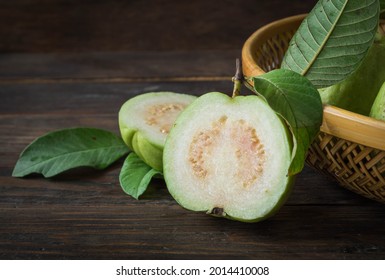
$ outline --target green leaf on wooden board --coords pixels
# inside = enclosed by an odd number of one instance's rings
[[[139,158],[136,154],[132,152],[127,157],[122,167],[119,177],[120,184],[124,192],[129,195],[136,199],[145,192],[153,176],[162,174],[161,172],[154,169],[149,166]]]
[[[92,167],[98,169],[104,169],[130,151],[120,137],[111,132],[95,128],[69,128],[48,133],[34,140],[21,154],[16,164],[12,175],[15,177],[22,177],[34,173],[39,173],[46,177],[51,177],[73,168],[80,167]]]
[[[372,44],[377,30],[379,19],[379,0],[370,0],[366,1],[358,0],[320,0],[304,20],[290,42],[289,47],[283,59],[281,68],[293,70],[305,76],[318,88],[328,87],[343,80],[353,72],[357,68]]]

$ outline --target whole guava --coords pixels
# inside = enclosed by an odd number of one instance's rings
[[[319,90],[321,97],[323,103],[331,105],[364,115],[369,115],[373,103],[381,86],[385,81],[385,36],[378,34],[377,39],[376,39],[363,60],[357,70],[346,79],[339,83],[329,87],[325,88]]]
[[[385,122],[385,82],[384,82],[378,93],[376,98],[371,109],[370,114],[369,116],[380,120],[384,120]]]

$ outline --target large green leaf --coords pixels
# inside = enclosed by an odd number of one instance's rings
[[[129,195],[136,199],[145,192],[153,176],[162,174],[161,172],[154,169],[149,166],[144,162],[134,153],[130,153],[127,157],[124,163],[119,176],[120,184],[124,192]]]
[[[291,165],[288,173],[291,175],[298,173],[302,170],[304,165],[307,151],[315,137],[318,133],[322,122],[323,112],[323,108],[320,96],[317,90],[308,79],[295,72],[284,69],[278,69],[256,77],[252,77],[255,91],[259,94],[264,97],[272,109],[286,120],[293,135],[294,145]]]
[[[16,164],[12,175],[16,177],[22,177],[32,173],[40,173],[45,177],[52,177],[64,171],[77,167],[92,167],[97,169],[101,169],[105,168],[118,159],[129,152],[128,148],[122,140],[116,135],[108,131],[94,128],[72,128],[51,132],[38,138],[29,145],[22,153]]]
[[[380,0],[380,11],[381,13],[385,12],[385,0]]]
[[[379,0],[320,0],[309,14],[304,20],[290,42],[289,47],[282,62],[281,68],[293,70],[305,76],[318,88],[327,87],[342,81],[358,67],[372,43],[377,29],[379,17]]]

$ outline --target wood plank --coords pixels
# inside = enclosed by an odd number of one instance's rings
[[[246,224],[213,218],[206,215],[185,210],[171,198],[162,180],[155,180],[146,194],[138,202],[124,194],[119,185],[118,177],[121,161],[102,172],[85,169],[80,169],[49,180],[34,175],[24,179],[9,177],[18,154],[26,144],[45,130],[70,124],[96,124],[101,122],[106,129],[111,129],[116,125],[115,115],[59,115],[32,115],[27,120],[11,114],[1,119],[0,130],[7,133],[0,133],[0,194],[0,258],[13,259],[81,259],[85,258],[98,259],[255,259],[367,259],[383,259],[385,255],[384,233],[385,213],[381,204],[363,198],[339,187],[308,167],[298,176],[293,192],[285,206],[272,218],[259,224]],[[9,129],[7,125],[18,122],[24,125],[21,130]]]
[[[235,62],[236,58],[240,58],[240,50],[209,51],[189,51],[165,52],[160,53],[148,51],[113,53],[109,52],[105,53],[98,52],[94,53],[70,54],[72,53],[58,54],[0,54],[0,83],[9,83],[22,82],[26,83],[37,82],[62,82],[76,82],[77,79],[99,80],[103,79],[107,82],[117,82],[137,80],[148,80],[157,81],[169,79],[176,80],[185,77],[200,79],[210,76],[211,80],[232,77],[235,72]]]
[[[197,259],[349,259],[383,259],[385,255],[385,240],[379,237],[385,234],[384,220],[385,216],[383,209],[377,206],[363,207],[364,211],[358,212],[349,207],[339,206],[285,206],[279,214],[267,221],[255,224],[248,224],[213,218],[202,214],[190,212],[181,208],[173,202],[154,205],[150,201],[141,207],[134,205],[117,205],[113,208],[95,205],[79,206],[63,206],[51,207],[47,205],[35,206],[33,210],[20,208],[4,209],[0,218],[0,223],[7,226],[0,228],[0,258],[47,259],[55,258],[60,259]]]
[[[308,167],[298,176],[293,192],[285,206],[272,218],[259,224],[247,224],[213,218],[206,215],[185,210],[171,198],[162,180],[154,180],[145,195],[137,201],[124,194],[119,185],[118,176],[122,161],[117,162],[105,171],[99,172],[87,169],[79,169],[48,180],[35,175],[25,179],[10,178],[12,166],[21,147],[28,143],[22,131],[16,134],[11,132],[9,138],[21,145],[10,145],[10,140],[0,136],[0,158],[2,158],[0,180],[0,213],[0,258],[15,259],[80,259],[84,258],[99,259],[203,259],[287,259],[305,259],[309,258],[326,259],[382,259],[385,255],[384,239],[379,237],[385,233],[383,205],[363,198],[342,189]],[[32,133],[49,128],[44,121],[51,117],[35,115],[29,123]],[[80,122],[99,121],[95,114],[88,117],[74,115],[61,123],[71,122],[77,118]],[[114,121],[114,115],[104,115],[109,120],[105,125],[108,129]],[[57,125],[63,117],[59,115],[48,123]],[[0,122],[0,131],[4,130]]]
[[[163,1],[155,0],[127,1],[113,0],[105,1],[71,0],[62,1],[56,0],[14,0],[0,2],[0,53],[29,52],[39,53],[44,52],[76,52],[109,51],[150,50],[160,51],[181,50],[240,49],[244,41],[255,29],[276,19],[310,11],[317,0],[293,0],[289,2],[284,0],[258,1],[251,0],[233,1],[210,0],[181,1],[171,0]]]
[[[21,115],[36,114],[82,114],[84,115],[97,113],[102,114],[117,114],[120,108],[126,100],[134,96],[145,92],[160,91],[171,91],[195,95],[200,95],[212,91],[219,91],[231,94],[233,85],[230,78],[221,81],[185,82],[162,82],[126,83],[100,83],[96,82],[90,83],[81,82],[77,83],[44,83],[23,84],[16,83],[0,85],[0,114],[17,114]]]
[[[190,212],[178,206],[168,193],[162,180],[155,180],[142,198],[137,201],[125,195],[119,186],[118,178],[121,162],[118,162],[102,173],[89,170],[79,170],[47,181],[35,175],[27,179],[10,178],[8,173],[1,176],[0,219],[0,258],[96,258],[160,259],[189,258],[259,258],[278,259],[293,258],[297,259],[315,258],[319,259],[361,258],[382,259],[385,253],[385,246],[383,237],[385,219],[382,205],[352,194],[333,184],[309,168],[299,175],[290,199],[277,215],[267,221],[256,224],[246,224],[213,218],[201,213]]]
[[[71,69],[84,69],[79,72],[52,68],[57,74],[49,75],[49,68],[63,66],[62,55],[58,61],[41,63],[41,74],[44,79],[34,76],[32,68],[17,73],[14,80],[6,78],[0,82],[0,177],[0,259],[233,259],[385,259],[385,214],[383,205],[369,200],[348,191],[308,167],[298,176],[292,193],[287,202],[275,216],[261,223],[249,224],[215,218],[183,209],[172,199],[163,181],[159,179],[152,181],[149,189],[140,200],[133,200],[121,190],[118,178],[123,158],[104,171],[99,171],[83,168],[70,171],[48,180],[36,175],[21,179],[11,177],[12,170],[21,151],[35,138],[53,130],[78,126],[99,127],[118,133],[117,112],[124,101],[137,94],[148,91],[170,90],[198,95],[213,90],[228,92],[232,89],[231,81],[224,77],[212,82],[207,69],[208,80],[190,80],[188,75],[177,81],[173,79],[181,68],[175,68],[157,81],[144,80],[155,76],[161,69],[151,70],[154,76],[138,75],[134,80],[113,80],[117,72],[107,76],[103,69],[88,76],[83,65],[85,58],[79,58],[78,65]],[[15,70],[23,63],[19,55],[18,62],[13,66]],[[171,62],[179,57],[170,55]],[[219,56],[216,62],[224,61]]]

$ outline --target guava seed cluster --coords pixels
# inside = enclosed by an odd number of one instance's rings
[[[179,114],[188,104],[184,103],[166,103],[162,104],[156,104],[149,107],[145,115],[146,123],[150,126],[154,127],[154,129],[158,129],[160,133],[164,134],[168,134],[174,122]]]
[[[233,162],[234,165],[229,176],[235,176],[240,179],[241,185],[245,188],[249,187],[262,175],[265,158],[265,153],[263,145],[256,134],[256,130],[243,119],[233,121],[229,121],[227,116],[223,115],[219,118],[211,123],[211,128],[203,131],[197,132],[192,139],[189,150],[189,160],[192,172],[198,179],[210,176],[215,176],[215,164],[212,159],[219,158],[216,154],[222,152],[219,148],[226,141],[227,150],[233,151],[228,156],[228,161]],[[246,166],[251,168],[244,168]]]

